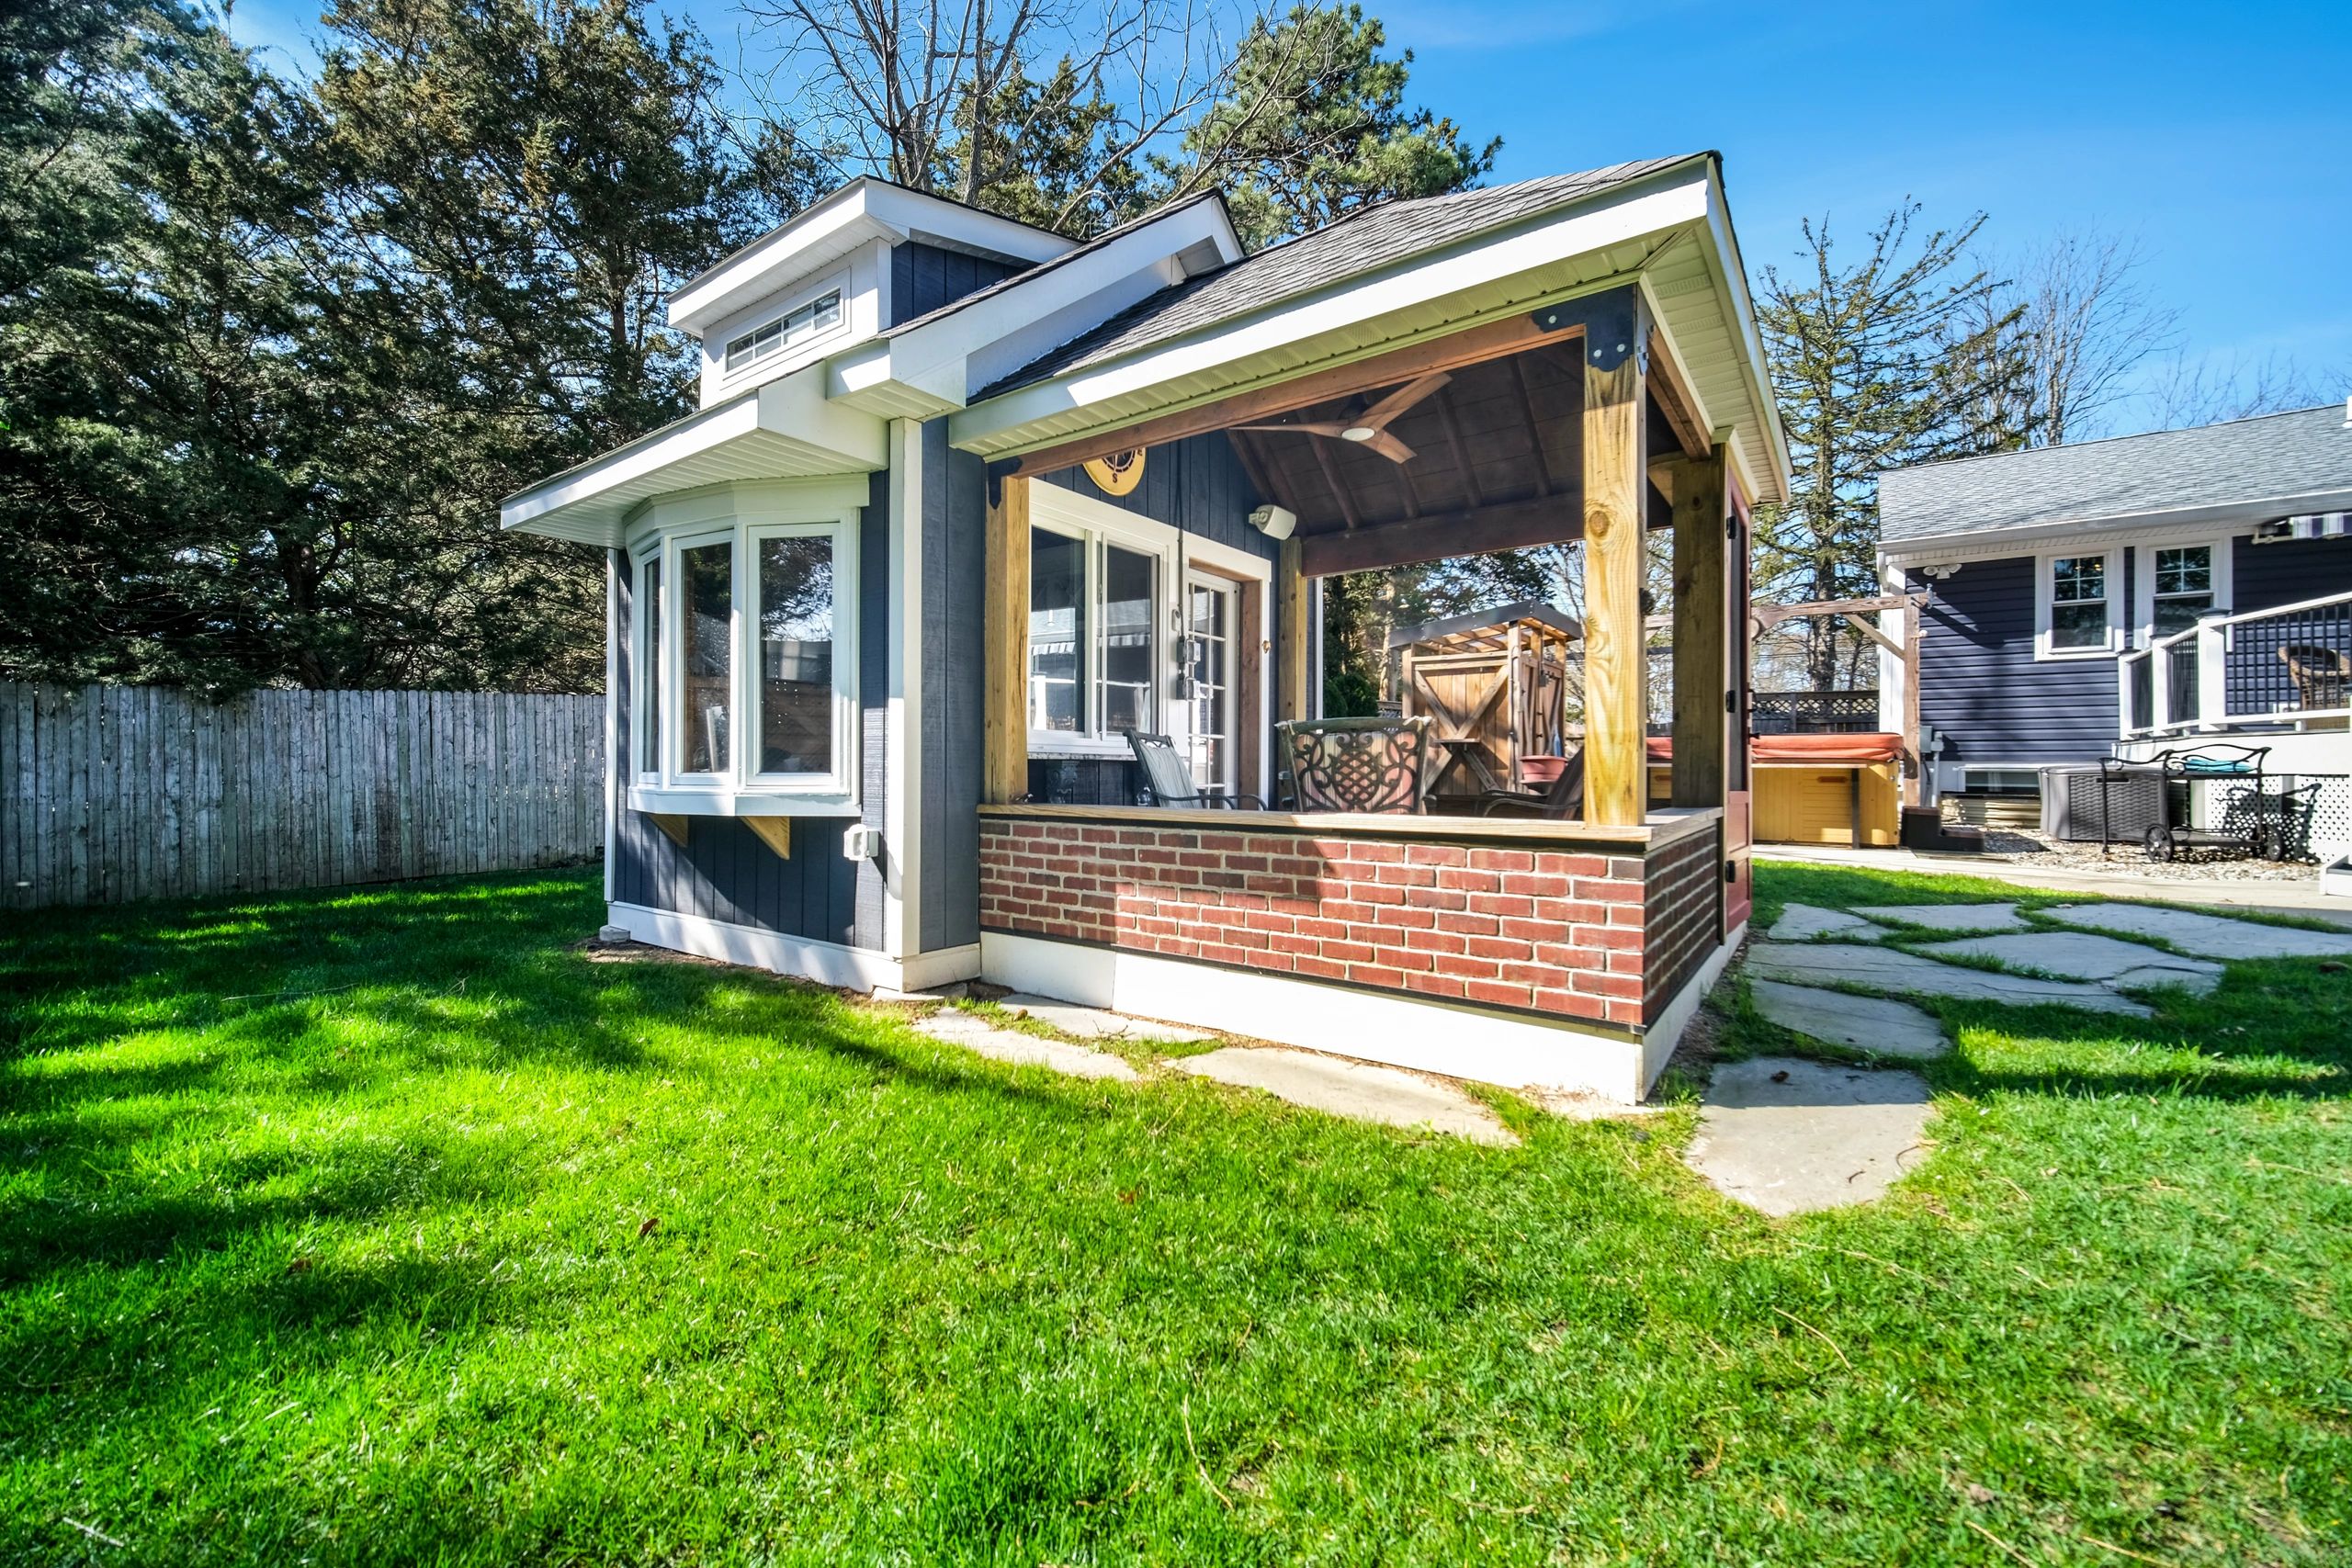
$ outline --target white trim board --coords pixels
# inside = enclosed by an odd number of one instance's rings
[[[670,950],[759,968],[837,987],[864,991],[876,989],[921,990],[975,976],[981,967],[981,948],[978,943],[899,957],[867,950],[624,902],[611,902],[607,919],[628,930],[632,940]]]
[[[1660,1025],[1641,1035],[1598,1032],[1565,1020],[1556,1023],[1466,1009],[1405,993],[1383,994],[1153,955],[1018,934],[989,931],[982,934],[980,976],[993,984],[1142,1017],[1212,1029],[1371,1062],[1520,1089],[1535,1089],[1634,1103],[1645,1096],[1735,946],[1724,945],[1668,1006]]]

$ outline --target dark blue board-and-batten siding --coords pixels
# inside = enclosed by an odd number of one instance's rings
[[[893,247],[891,254],[891,326],[899,325],[1024,269],[1025,264],[978,256],[909,240]]]
[[[2035,660],[2035,557],[1969,561],[1940,581],[1913,576],[1912,589],[1932,591],[1932,600],[1921,613],[1920,720],[1946,738],[1941,761],[1980,765],[2033,764],[2091,761],[2108,754],[2118,731],[2118,672],[2112,658],[2040,661]]]

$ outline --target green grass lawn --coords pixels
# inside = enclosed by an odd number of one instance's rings
[[[2172,1000],[2153,1022],[1948,1004],[1960,1049],[1935,1066],[1934,1154],[1882,1204],[1777,1224],[1717,1198],[1679,1165],[1690,1103],[1637,1122],[1563,1123],[1502,1101],[1525,1146],[1498,1151],[1329,1120],[1189,1078],[1101,1086],[983,1062],[827,993],[715,965],[592,962],[570,946],[601,918],[590,876],[508,877],[0,919],[0,1559],[37,1562],[972,1562],[2342,1563],[2352,1551],[2352,975],[2305,963],[2237,965],[2213,998]],[[1982,884],[1765,866],[1760,905],[2020,895]],[[1726,1050],[1776,1043],[1734,999]]]

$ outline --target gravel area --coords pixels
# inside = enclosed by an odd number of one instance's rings
[[[2278,863],[2208,850],[2188,851],[2171,862],[2153,862],[2134,844],[2109,845],[2104,857],[2098,844],[2052,840],[2014,830],[1993,829],[1986,831],[1987,851],[2011,858],[2020,866],[2121,875],[2137,875],[2157,880],[2308,884],[2315,875],[2314,863],[2304,861]]]

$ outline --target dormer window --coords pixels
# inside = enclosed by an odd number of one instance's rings
[[[729,374],[759,363],[840,324],[842,319],[842,294],[835,288],[757,328],[729,340],[725,350],[725,371]]]

